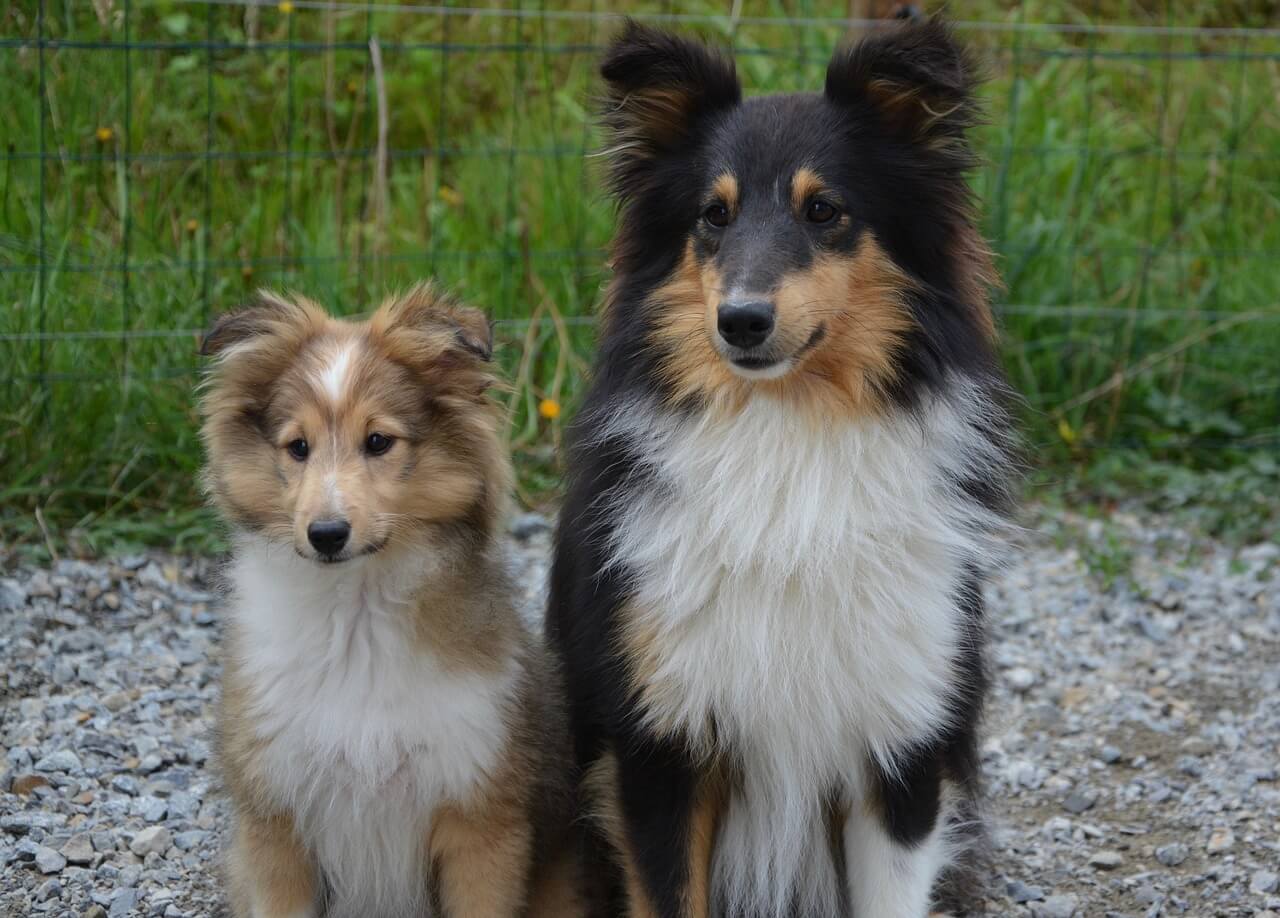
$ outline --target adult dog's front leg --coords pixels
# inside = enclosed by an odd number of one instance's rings
[[[616,851],[624,874],[629,918],[708,918],[710,865],[719,800],[713,785],[690,765],[685,755],[675,745],[647,739],[622,740],[592,767],[589,781],[597,815]]]

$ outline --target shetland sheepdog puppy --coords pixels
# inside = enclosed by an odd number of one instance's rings
[[[213,362],[203,405],[207,493],[233,530],[219,737],[221,767],[236,818],[228,868],[232,911],[253,918],[319,916],[486,918],[570,914],[569,863],[558,856],[569,817],[568,737],[556,674],[540,641],[519,617],[498,540],[510,474],[495,407],[485,393],[491,383],[489,326],[483,315],[419,288],[380,307],[367,323],[337,321],[312,302],[262,293],[256,303],[220,318],[202,343]]]
[[[890,26],[833,55],[822,92],[743,99],[732,61],[700,44],[631,23],[612,44],[603,62],[612,185],[620,212],[594,382],[579,416],[552,577],[547,630],[565,665],[581,793],[613,880],[599,913],[660,916],[923,918],[937,904],[977,827],[978,715],[984,692],[982,577],[1000,548],[1012,465],[1009,426],[986,289],[995,280],[991,255],[976,228],[965,176],[974,161],[965,134],[977,116],[972,65],[944,24]]]

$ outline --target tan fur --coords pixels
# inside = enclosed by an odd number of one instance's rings
[[[967,221],[957,221],[952,244],[953,251],[951,261],[959,267],[957,282],[959,295],[972,311],[975,319],[989,341],[994,342],[997,336],[996,327],[990,304],[990,291],[1000,285],[999,274],[995,266],[993,253],[979,230]]]
[[[628,907],[627,918],[657,918],[657,912],[649,897],[646,886],[640,875],[638,863],[626,832],[618,791],[617,758],[611,751],[597,758],[592,764],[581,782],[581,789],[587,804],[588,814],[616,852],[623,871]]]
[[[717,829],[728,800],[728,786],[725,769],[711,763],[703,771],[689,816],[689,835],[684,839],[687,876],[680,918],[710,918],[711,864]],[[629,918],[656,918],[658,913],[641,878],[634,851],[626,834],[619,796],[616,755],[608,751],[593,763],[582,782],[590,816],[617,854],[623,869]]]
[[[286,814],[265,815],[252,812],[240,815],[229,863],[229,897],[236,915],[252,915],[256,918],[290,918],[301,913],[316,900],[317,890],[315,874],[307,854],[295,832],[291,818]]]
[[[686,918],[710,918],[711,868],[717,829],[728,798],[727,788],[717,768],[706,773],[700,783],[690,820],[689,834],[687,842],[687,859]]]
[[[465,809],[453,807],[436,814],[429,844],[429,856],[435,867],[441,906],[448,918],[487,918],[498,915],[517,915],[523,910],[532,855],[532,831],[515,788],[497,789],[481,806]]]
[[[206,340],[206,350],[216,356],[215,383],[201,405],[207,418],[203,432],[209,457],[205,485],[220,510],[233,522],[276,538],[289,535],[300,552],[307,555],[306,526],[337,511],[329,505],[330,478],[344,499],[341,510],[352,526],[352,548],[370,549],[411,529],[474,516],[492,526],[501,514],[511,475],[501,445],[499,408],[483,395],[493,376],[475,353],[488,348],[487,323],[479,312],[458,306],[422,286],[382,305],[366,324],[330,319],[319,306],[300,298],[290,301],[267,292],[253,308],[223,319]],[[338,399],[325,391],[322,375],[342,353],[347,354],[345,383]],[[362,452],[363,439],[375,430],[395,440],[389,453],[370,463]],[[312,445],[312,458],[301,464],[285,455],[286,444],[300,437]],[[244,337],[229,339],[239,325]]]
[[[714,201],[721,203],[728,209],[731,214],[736,213],[739,206],[739,187],[736,177],[731,173],[726,172],[718,176],[712,185],[712,197]]]
[[[779,399],[821,424],[832,418],[875,414],[884,409],[882,393],[895,374],[895,355],[913,322],[903,298],[913,282],[889,257],[872,235],[866,234],[852,256],[822,255],[807,268],[783,278],[775,294],[776,338],[787,353],[799,352],[820,327],[824,337],[781,379],[747,381],[736,375],[714,347],[716,312],[721,298],[720,280],[713,265],[698,262],[691,243],[671,279],[653,295],[661,313],[654,342],[667,356],[662,369],[673,388],[673,400],[704,399],[713,410],[736,411],[754,390]]]
[[[800,167],[793,175],[791,181],[791,203],[795,213],[802,216],[806,205],[810,199],[818,195],[826,189],[826,184],[815,171],[807,167]]]
[[[409,634],[430,657],[459,672],[492,673],[508,670],[516,659],[523,674],[506,719],[501,765],[493,774],[479,775],[476,793],[423,814],[423,886],[444,904],[447,918],[485,918],[524,915],[527,902],[538,902],[545,915],[576,915],[576,866],[568,836],[567,731],[558,673],[545,651],[520,621],[496,541],[512,476],[499,434],[500,414],[484,393],[490,384],[488,324],[481,313],[450,302],[423,285],[382,305],[367,322],[340,322],[309,301],[264,294],[253,307],[223,318],[206,339],[205,351],[216,358],[202,408],[208,465],[205,482],[213,500],[234,525],[305,550],[307,523],[330,512],[329,481],[336,482],[355,545],[379,552],[426,544],[450,563],[414,593]],[[263,737],[236,621],[228,621],[219,732],[219,762],[238,826],[228,861],[232,910],[237,916],[292,915],[317,901],[321,881],[289,812],[280,812],[266,788]],[[326,385],[324,372],[343,351],[347,354],[347,381],[336,394]],[[391,449],[376,458],[360,451],[373,429],[394,438]],[[316,447],[306,463],[290,458],[284,447],[300,436]]]
[[[623,142],[637,141],[643,138],[662,143],[667,143],[679,137],[685,131],[691,100],[687,91],[676,87],[651,87],[631,92],[621,103],[621,107],[628,110],[633,129],[638,135],[634,138],[621,138]]]

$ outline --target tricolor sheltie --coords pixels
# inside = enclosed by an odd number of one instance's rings
[[[491,918],[572,914],[571,862],[559,857],[569,816],[568,741],[557,678],[539,639],[520,620],[498,544],[510,473],[500,434],[500,416],[485,391],[491,384],[489,327],[483,315],[419,288],[386,304],[365,323],[337,321],[311,302],[263,294],[255,304],[221,318],[203,342],[213,362],[203,409],[207,491],[234,531],[219,730],[220,762],[236,818],[228,890],[234,915],[264,918],[317,916]]]
[[[834,55],[821,93],[743,99],[732,61],[697,43],[630,23],[606,54],[608,157],[620,214],[595,378],[579,420],[553,570],[547,629],[566,666],[577,768],[607,883],[595,891],[598,915],[664,916],[920,918],[944,900],[977,828],[977,726],[984,689],[981,577],[1000,546],[1012,461],[987,288],[995,280],[991,256],[977,229],[965,177],[974,160],[965,134],[977,116],[971,63],[943,24],[891,26]]]

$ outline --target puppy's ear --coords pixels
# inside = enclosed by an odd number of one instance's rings
[[[201,356],[225,358],[232,349],[242,345],[249,346],[266,343],[268,339],[291,340],[304,336],[306,332],[323,322],[325,314],[319,307],[303,299],[292,300],[267,290],[260,290],[252,301],[220,315],[202,339],[199,351]]]
[[[844,105],[865,105],[874,110],[889,128],[937,150],[963,150],[966,131],[979,119],[980,111],[973,92],[979,80],[972,61],[944,22],[936,20],[889,25],[855,44],[837,50],[828,67],[824,94],[832,101]]]
[[[700,43],[628,20],[621,33],[610,44],[600,68],[607,87],[606,109],[603,121],[610,139],[609,156],[613,189],[620,197],[631,197],[644,183],[649,166],[661,155],[682,149],[701,120],[739,104],[742,94],[732,59]]]
[[[456,389],[471,393],[482,392],[494,383],[494,378],[488,365],[492,358],[493,343],[491,325],[486,315],[480,310],[457,302],[439,293],[429,284],[423,283],[380,307],[371,319],[371,334],[383,343],[394,358],[425,376],[439,389]]]
[[[492,333],[490,321],[481,310],[459,303],[440,293],[430,283],[420,283],[403,295],[382,306],[373,318],[375,327],[392,334],[399,332],[417,339],[424,356],[428,350],[435,356],[445,356],[456,351],[486,363],[492,359]]]

